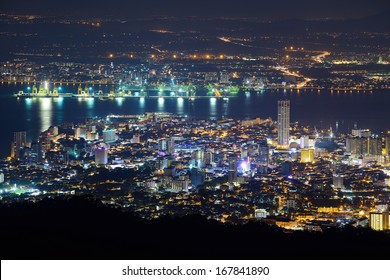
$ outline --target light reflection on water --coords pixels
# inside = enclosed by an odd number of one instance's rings
[[[118,97],[114,100],[116,100],[118,106],[122,106],[123,104],[124,98],[122,97]]]
[[[213,97],[208,100],[210,100],[209,104],[210,102],[210,117],[216,117],[217,113],[216,104],[217,106],[217,99],[214,97]]]
[[[184,114],[184,99],[180,97],[181,98],[177,98],[177,114],[182,115]]]
[[[63,105],[64,99],[63,97],[60,97],[52,99],[56,102],[58,110],[59,109],[61,109]]]
[[[39,99],[40,105],[40,121],[41,119],[40,126],[40,131],[43,131],[49,128],[52,124],[52,99],[50,98],[41,98]]]
[[[95,98],[87,98],[87,107],[88,109],[92,109],[94,108]]]
[[[142,97],[139,99],[139,107],[141,110],[142,112],[144,110],[145,106],[145,99],[146,98]]]
[[[159,97],[158,100],[158,105],[157,107],[159,112],[163,112],[165,108],[165,99],[161,97]]]

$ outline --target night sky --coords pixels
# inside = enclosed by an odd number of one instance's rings
[[[307,19],[330,18],[356,18],[370,16],[383,12],[390,11],[390,0],[328,0],[324,1],[314,0],[274,0],[270,1],[256,0],[199,0],[195,1],[175,0],[154,0],[144,1],[140,0],[136,1],[112,0],[108,1],[90,0],[66,0],[61,1],[45,0],[2,0],[0,6],[0,10],[4,12],[20,14],[35,14],[92,17],[113,16],[130,19],[151,16],[200,16],[204,17],[213,16],[240,17],[256,17],[266,20],[275,20],[296,18]]]

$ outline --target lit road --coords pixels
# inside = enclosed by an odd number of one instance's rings
[[[241,46],[250,48],[263,49],[278,51],[278,50],[274,48],[264,47],[256,46],[244,43],[241,43],[241,41],[247,42],[248,40],[236,38],[220,37],[216,37],[220,40],[226,43],[229,43]],[[238,41],[240,42],[237,42]]]
[[[167,52],[160,49],[155,46],[151,46],[151,49],[153,49],[160,53],[162,53]]]
[[[289,76],[293,76],[297,77],[302,78],[305,80],[296,85],[296,88],[299,89],[304,87],[308,84],[307,83],[311,81],[311,79],[299,74],[295,72],[292,72],[285,67],[279,66],[275,67],[275,69],[279,71],[280,71],[285,75]]]
[[[331,54],[331,53],[327,51],[325,51],[321,52],[321,53],[317,55],[312,57],[315,62],[322,63],[324,62],[324,58],[327,56]]]

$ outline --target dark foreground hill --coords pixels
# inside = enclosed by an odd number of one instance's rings
[[[190,216],[179,218],[164,218],[150,221],[141,219],[131,214],[105,206],[101,202],[88,198],[75,197],[70,199],[47,199],[37,203],[16,204],[11,206],[0,205],[0,259],[389,259],[390,235],[365,229],[346,228],[342,230],[335,229],[320,233],[299,232],[285,233],[282,230],[259,223],[250,223],[243,226],[226,225],[197,216]]]

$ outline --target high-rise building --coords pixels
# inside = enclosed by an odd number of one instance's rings
[[[32,142],[31,147],[31,158],[30,158],[32,162],[39,163],[43,161],[44,153],[43,147],[42,143],[38,142]]]
[[[389,230],[390,228],[390,213],[388,212],[372,212],[374,213],[370,213],[369,219],[370,223],[370,227],[371,229],[380,231],[385,230]]]
[[[168,167],[168,161],[166,157],[158,157],[156,161],[156,165],[157,169],[162,170]]]
[[[175,143],[174,138],[171,138],[167,140],[167,151],[169,154],[173,154],[175,150]]]
[[[196,187],[204,183],[205,175],[205,173],[201,170],[197,168],[192,168],[190,174],[191,174],[190,176],[191,184]]]
[[[18,132],[14,132],[14,139],[12,147],[11,156],[12,157],[18,159],[20,158],[20,150],[27,145],[26,132],[27,131],[22,131]]]
[[[229,183],[233,183],[237,181],[237,158],[235,154],[231,154],[230,156],[229,154],[228,161],[229,165],[228,170],[228,181]]]
[[[87,125],[86,128],[87,132],[95,133],[96,131],[96,125]]]
[[[307,148],[315,148],[315,144],[316,140],[315,138],[307,135],[300,137],[300,146],[302,149]]]
[[[108,149],[105,147],[97,147],[95,151],[95,164],[98,165],[104,165],[108,163]]]
[[[314,160],[314,149],[304,148],[305,149],[301,149],[301,162],[304,163],[312,163]]]
[[[87,130],[86,126],[82,125],[80,126],[75,128],[74,131],[75,138],[82,138],[86,139],[87,138],[86,133],[87,135]]]
[[[109,129],[111,130],[103,130],[103,142],[105,143],[109,143],[114,142],[118,139],[116,139],[116,135],[115,130]]]
[[[336,174],[333,174],[333,184],[334,188],[340,189],[344,189],[344,175],[338,174],[334,173]]]
[[[368,129],[353,129],[351,133],[353,135],[351,136],[358,137],[370,137],[371,135],[371,131]]]
[[[81,137],[81,129],[82,128],[78,127],[74,129],[74,137],[77,138],[77,139]]]
[[[385,147],[386,155],[390,156],[390,135],[387,135],[385,138]]]
[[[0,184],[4,183],[5,179],[4,181],[4,173],[0,173]]]
[[[229,73],[225,72],[221,72],[220,75],[220,82],[221,84],[225,84],[229,83],[230,76]]]
[[[290,118],[290,101],[288,100],[279,100],[278,103],[278,118],[277,122],[278,134],[278,145],[285,147],[289,146],[289,140]]]
[[[179,177],[173,180],[171,184],[171,189],[174,191],[181,191],[188,192],[189,188],[189,184],[190,180],[189,180],[188,176],[179,176]]]
[[[373,136],[369,138],[369,154],[375,156],[382,155],[382,138],[375,136]]]
[[[161,151],[166,151],[167,149],[167,139],[160,139],[158,142],[158,150]]]
[[[213,153],[210,151],[205,151],[204,154],[203,165],[208,165],[212,164],[213,160]]]
[[[175,142],[174,138],[167,138],[169,139],[163,138],[165,139],[160,139],[158,142],[158,147],[159,151],[164,151],[169,154],[173,154],[175,150],[174,148],[175,146]]]
[[[87,131],[86,135],[86,139],[87,141],[91,141],[98,140],[99,136],[97,132],[93,132]]]
[[[268,173],[269,155],[269,147],[266,142],[265,140],[264,142],[260,143],[259,148],[258,162],[259,168],[259,172],[262,174],[266,174]]]
[[[194,164],[194,166],[201,168],[205,167],[204,166],[204,160],[205,150],[203,149],[197,149],[199,150],[194,150],[192,153],[192,157]]]
[[[375,156],[383,154],[382,153],[382,139],[377,137],[372,136],[370,137],[352,137],[346,139],[346,151],[349,152],[354,155],[371,155]]]

